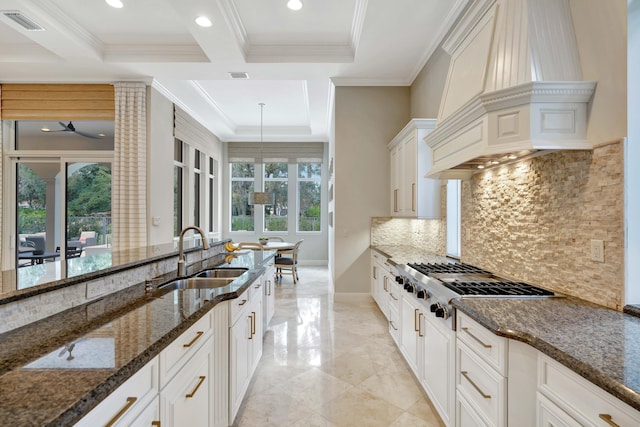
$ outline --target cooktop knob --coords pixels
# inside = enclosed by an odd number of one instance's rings
[[[438,307],[435,312],[435,316],[440,318],[447,319],[448,319],[449,315],[448,309],[446,307],[442,306]]]
[[[433,303],[435,304],[431,304],[430,308],[430,312],[435,313],[436,311],[440,306],[440,304],[438,303]]]
[[[404,288],[407,292],[412,293],[413,293],[414,289],[413,285],[409,283],[408,283],[404,285]]]
[[[402,284],[404,280],[404,278],[402,276],[398,275],[399,276],[395,276],[395,281],[400,284]]]
[[[430,297],[429,293],[425,290],[420,290],[417,292],[417,296],[418,298],[426,300],[430,298]]]

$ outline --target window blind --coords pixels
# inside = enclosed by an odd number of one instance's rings
[[[305,162],[322,163],[325,143],[321,142],[258,142],[228,142],[228,154],[229,162],[242,163],[261,163],[260,156],[262,149],[262,154],[263,162],[274,163],[300,163]]]
[[[205,152],[211,152],[211,147],[219,142],[218,138],[204,126],[197,121],[186,112],[178,107],[174,105],[174,137],[184,142],[190,146]]]
[[[114,120],[115,113],[114,92],[114,86],[109,84],[2,84],[1,119],[24,120]]]

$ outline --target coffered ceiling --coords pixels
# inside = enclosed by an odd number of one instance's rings
[[[258,102],[264,102],[264,140],[327,141],[332,101],[332,85],[410,85],[469,0],[302,0],[303,8],[295,12],[286,7],[287,0],[121,0],[125,7],[115,9],[102,0],[0,0],[0,82],[87,82],[146,81],[190,113],[223,140],[259,140],[260,110]],[[6,12],[17,12],[41,27],[42,31],[27,31],[7,16]],[[197,16],[207,16],[213,25],[206,29],[193,22]],[[247,73],[249,79],[233,80],[228,73]]]

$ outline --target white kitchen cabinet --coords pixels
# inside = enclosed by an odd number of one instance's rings
[[[640,412],[616,398],[559,363],[540,352],[538,366],[539,377],[538,382],[538,426],[549,425],[563,425],[562,423],[556,424],[548,420],[554,417],[559,419],[569,426],[579,425],[584,426],[640,426]]]
[[[229,351],[229,422],[232,423],[243,400],[253,374],[262,355],[262,323],[263,315],[262,311],[263,299],[262,284],[261,280],[256,280],[238,299],[234,300],[231,310],[231,317],[232,321],[229,333],[230,346]]]
[[[425,313],[424,331],[423,370],[421,381],[426,392],[446,425],[450,425],[453,418],[455,395],[455,380],[454,376],[455,358],[455,333],[445,322],[429,313]]]
[[[456,369],[455,371],[457,427],[483,425],[494,427],[516,426],[521,427],[534,427],[536,418],[536,376],[537,351],[524,343],[497,336],[462,312],[457,311]],[[464,419],[460,417],[460,410],[466,411]]]
[[[391,216],[418,218],[440,218],[440,190],[441,185],[440,180],[424,178],[431,166],[431,150],[424,141],[424,137],[430,133],[436,126],[436,119],[412,119],[396,136],[388,145],[390,153],[390,162]]]
[[[403,287],[394,280],[389,283],[389,308],[388,313],[389,327],[389,331],[397,346],[400,347],[401,343],[401,332],[402,324],[400,312],[401,312],[402,296]]]
[[[213,364],[213,347],[212,340],[210,336],[187,363],[182,367],[178,373],[161,391],[160,398],[161,418],[163,427],[179,427],[183,426],[196,427],[205,427],[209,426],[213,417],[211,412],[212,392],[212,385],[214,380],[211,376],[211,368]]]
[[[147,412],[148,405],[152,405],[158,394],[158,357],[155,357],[113,392],[77,423],[75,427],[93,427],[97,425],[128,426],[143,413]],[[154,420],[160,421],[160,417]]]
[[[264,305],[263,310],[263,333],[266,331],[275,313],[275,286],[274,282],[275,272],[275,262],[272,257],[267,263],[265,272],[263,276],[263,294],[264,292],[263,301]]]
[[[385,270],[383,263],[387,260],[378,252],[372,249],[371,254],[371,292],[373,297],[381,311],[388,320],[388,308],[389,304],[388,287],[388,280],[386,277]]]
[[[422,364],[417,362],[423,357],[424,317],[423,306],[412,295],[404,296],[403,294],[401,308],[401,343],[400,348],[403,355],[417,378],[422,378]]]

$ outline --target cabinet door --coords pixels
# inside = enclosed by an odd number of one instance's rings
[[[210,375],[210,367],[212,363],[212,342],[210,338],[205,344],[168,384],[161,392],[161,414],[163,427],[180,427],[184,426],[195,427],[204,427],[209,426],[211,416],[210,407],[212,379]]]
[[[160,417],[160,400],[159,396],[155,396],[157,397],[150,403],[147,406],[130,424],[124,424],[122,425],[141,426],[161,426]]]
[[[233,421],[240,405],[249,382],[250,363],[252,348],[250,345],[252,336],[251,332],[253,323],[252,313],[248,313],[245,317],[238,320],[230,330],[230,349],[229,362],[230,366],[229,383],[230,415],[230,421]]]
[[[249,379],[251,378],[261,358],[262,354],[263,329],[262,320],[263,304],[262,293],[259,293],[260,297],[253,301],[251,315],[253,317],[252,321],[251,338],[250,340],[251,352]]]
[[[453,347],[455,338],[452,331],[440,324],[436,321],[426,320],[425,324],[424,341],[424,358],[423,383],[430,398],[446,425],[448,425],[452,415],[454,395],[454,384],[453,367],[455,356]]]
[[[465,399],[461,397],[462,398],[457,399],[456,416],[456,427],[489,427],[482,419],[471,407]]]
[[[402,298],[401,321],[401,348],[406,360],[414,372],[418,373],[417,363],[418,353],[418,340],[420,328],[421,311],[416,302],[412,301],[414,298],[410,295]]]
[[[538,393],[538,421],[537,425],[540,427],[579,427],[582,425],[571,417],[565,412],[540,393]]]
[[[403,192],[402,201],[403,201],[402,210],[403,216],[410,217],[417,217],[417,163],[418,159],[416,135],[413,133],[402,142],[403,149],[402,150],[402,184]]]

